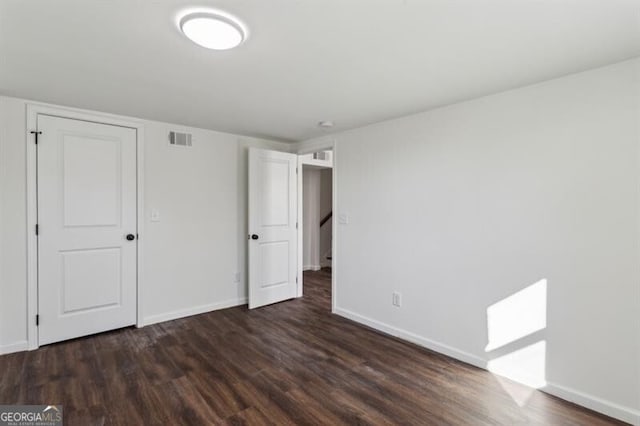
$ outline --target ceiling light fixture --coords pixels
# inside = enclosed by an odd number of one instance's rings
[[[328,128],[332,128],[334,124],[333,121],[328,120],[324,120],[319,122],[318,123],[318,127],[328,129]]]
[[[179,25],[181,30],[190,40],[199,45],[206,48],[216,50],[227,50],[238,46],[246,39],[247,33],[245,26],[237,19],[225,13],[217,12],[199,12],[186,15],[180,19]]]

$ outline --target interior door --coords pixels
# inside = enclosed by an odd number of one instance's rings
[[[137,280],[136,129],[43,115],[38,115],[37,123],[40,133],[37,147],[38,223],[38,283],[39,345],[91,334],[135,324],[137,304],[136,288]]]
[[[249,154],[249,309],[296,297],[297,225],[297,188],[296,171],[297,155],[267,150],[250,149]]]

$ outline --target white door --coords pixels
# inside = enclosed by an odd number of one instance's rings
[[[249,309],[296,297],[297,225],[297,188],[296,171],[297,155],[267,150],[250,149],[249,154]]]
[[[42,115],[38,115],[37,124],[40,134],[37,147],[38,223],[38,284],[39,344],[45,344],[131,325],[136,321],[137,242],[136,197],[136,129]]]

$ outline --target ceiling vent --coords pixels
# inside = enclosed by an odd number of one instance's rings
[[[170,131],[169,136],[169,144],[176,146],[188,146],[188,147],[192,146],[192,135],[189,133],[185,133]]]

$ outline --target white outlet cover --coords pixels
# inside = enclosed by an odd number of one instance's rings
[[[152,209],[151,212],[150,216],[150,220],[153,222],[159,222],[160,220],[160,212],[156,209]]]
[[[344,213],[340,213],[338,217],[338,222],[341,224],[348,224],[349,222],[349,218],[348,214]]]

